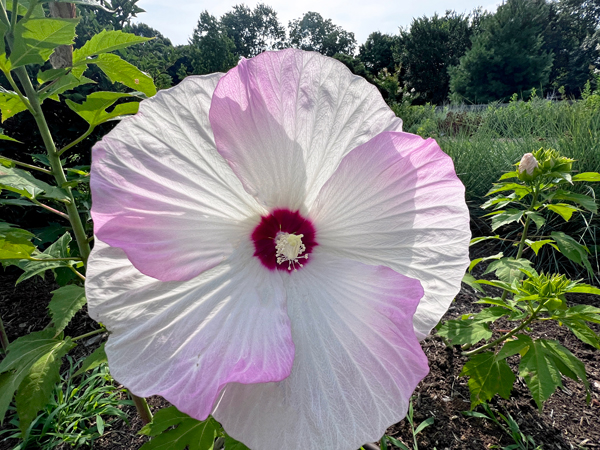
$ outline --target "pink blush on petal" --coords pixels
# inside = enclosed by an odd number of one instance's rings
[[[279,233],[286,233],[298,235],[303,235],[302,242],[306,248],[302,255],[309,255],[312,251],[314,247],[318,245],[315,238],[315,229],[311,221],[305,218],[297,211],[291,211],[287,209],[275,209],[267,216],[263,216],[251,235],[255,250],[254,254],[266,268],[272,271],[276,270],[289,271],[287,263],[281,264],[277,264],[276,238]],[[303,266],[311,259],[307,258],[302,260]]]

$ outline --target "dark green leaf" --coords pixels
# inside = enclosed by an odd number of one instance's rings
[[[480,323],[473,320],[450,320],[446,322],[438,329],[437,334],[442,337],[447,339],[451,345],[473,344],[491,337],[492,333],[489,328],[485,323]]]
[[[573,333],[578,338],[583,342],[596,348],[600,350],[600,339],[598,335],[582,320],[572,319],[562,319],[562,323],[564,323]]]
[[[595,199],[587,195],[579,194],[572,193],[568,191],[559,191],[554,194],[553,198],[555,199],[572,201],[579,204],[583,207],[592,212],[597,213],[597,205]]]
[[[485,293],[485,291],[482,286],[481,286],[475,281],[477,281],[470,273],[466,273],[463,277],[462,282],[466,284],[476,290],[480,292]]]
[[[89,63],[94,63],[107,75],[112,82],[119,82],[130,88],[143,93],[150,97],[156,94],[156,89],[153,78],[141,71],[136,67],[120,58],[118,55],[106,53],[100,55],[94,59],[89,61]]]
[[[581,182],[585,181],[592,182],[596,182],[600,181],[600,174],[596,172],[587,172],[579,174],[573,176],[572,179],[573,182],[577,182],[577,181]]]
[[[103,342],[97,349],[84,360],[81,366],[72,376],[75,377],[82,374],[87,371],[91,370],[99,366],[104,363],[107,363],[107,358],[104,347],[105,345]]]
[[[527,340],[519,339],[519,336],[523,335],[516,335],[517,339],[513,340],[509,340],[505,342],[502,348],[497,355],[497,359],[505,359],[509,357],[514,355],[523,353],[523,350],[527,350],[529,348],[529,344]]]
[[[86,304],[85,289],[82,287],[75,285],[67,285],[69,286],[64,286],[52,292],[53,296],[48,306],[54,327],[58,333],[66,327],[74,315]]]
[[[469,377],[468,385],[471,393],[471,408],[492,399],[495,394],[499,394],[505,399],[509,398],[512,387],[516,378],[512,371],[504,359],[498,359],[493,352],[484,352],[471,357],[464,366],[460,375]]]
[[[508,315],[512,309],[501,306],[494,306],[486,308],[477,314],[473,316],[471,320],[477,323],[486,323],[493,322],[503,316]]]
[[[0,189],[5,189],[21,195],[26,198],[33,199],[41,195],[41,196],[61,201],[69,201],[70,199],[65,191],[55,186],[49,184],[34,177],[31,173],[24,170],[11,167],[6,167],[0,166]]]
[[[48,270],[63,267],[67,267],[76,263],[74,261],[29,261],[21,267],[24,272],[17,280],[17,284],[38,274],[40,274]],[[68,246],[71,241],[71,237],[69,233],[65,233],[61,238],[51,245],[42,253],[36,253],[31,256],[39,259],[58,258],[65,258],[69,257],[69,251]]]
[[[234,439],[227,435],[226,434],[224,438],[225,444],[225,449],[228,450],[250,450],[247,446],[240,442]]]
[[[45,18],[43,19],[32,19],[18,22],[15,28],[13,49],[10,58],[11,67],[14,68],[29,64],[43,64],[50,56],[57,46],[72,44],[75,36],[75,29],[79,19],[71,19]]]
[[[593,275],[593,270],[588,259],[589,250],[584,246],[580,244],[571,237],[562,232],[553,231],[551,236],[555,241],[561,253],[571,260],[586,267],[589,273]]]
[[[90,79],[83,76],[79,78],[75,77],[73,74],[69,73],[63,77],[46,91],[40,95],[40,100],[43,101],[48,98],[59,101],[58,95],[82,85],[86,84],[95,83],[94,81]]]
[[[89,57],[118,50],[132,45],[150,40],[151,38],[142,37],[131,33],[126,33],[119,30],[104,30],[95,35],[80,48],[73,51],[73,64],[75,65],[80,62],[84,61]]]
[[[537,213],[532,212],[528,212],[527,215],[535,224],[538,230],[545,224],[545,219],[544,217]]]

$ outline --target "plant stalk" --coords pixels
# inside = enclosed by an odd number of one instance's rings
[[[100,328],[102,329],[95,330],[76,337],[72,338],[72,341],[75,341],[83,339],[102,333],[107,332],[108,331],[104,328]]]
[[[8,348],[9,342],[1,317],[0,318],[0,344],[6,355],[6,353]]]
[[[151,422],[153,417],[147,402],[145,398],[134,395],[130,390],[129,393],[136,407],[137,411],[140,416],[143,423],[145,425]]]

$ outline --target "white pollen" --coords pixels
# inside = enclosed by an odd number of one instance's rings
[[[303,268],[303,265],[297,260],[302,259],[307,259],[309,255],[301,255],[307,249],[302,242],[303,234],[297,235],[284,232],[279,232],[276,237],[275,240],[277,263],[281,264],[288,261],[288,270],[292,270],[297,271],[296,264]]]

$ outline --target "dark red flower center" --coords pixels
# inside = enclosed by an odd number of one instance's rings
[[[315,237],[315,230],[313,224],[298,212],[285,209],[276,209],[267,216],[263,216],[252,234],[252,238],[255,249],[254,255],[259,259],[264,266],[270,270],[277,270],[291,271],[299,269],[309,261],[309,255],[317,244]]]

